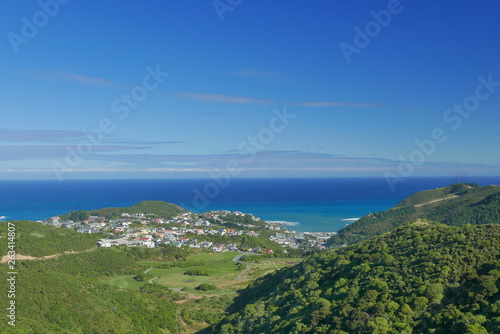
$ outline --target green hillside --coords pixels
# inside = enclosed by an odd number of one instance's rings
[[[0,282],[0,289],[6,293],[0,299],[7,307],[11,297],[6,298],[9,287],[6,272],[17,271],[15,292],[16,318],[16,328],[7,326],[7,311],[1,317],[0,333],[46,333],[50,334],[89,333],[193,333],[217,322],[238,291],[246,286],[252,277],[262,276],[267,272],[287,264],[279,263],[280,259],[275,263],[265,263],[240,265],[231,260],[238,254],[233,252],[215,253],[201,249],[181,248],[165,245],[154,248],[128,247],[96,248],[94,243],[101,237],[96,234],[83,234],[64,228],[57,228],[27,221],[12,221],[10,226],[15,226],[16,231],[15,248],[16,253],[38,258],[48,255],[58,255],[43,259],[19,259],[14,262],[0,264],[5,276]],[[8,222],[1,222],[0,227],[0,246],[8,251]],[[188,276],[183,274],[190,269],[199,269],[209,272],[209,276]],[[204,283],[216,289],[205,292],[196,289]],[[190,295],[196,296],[191,301]]]
[[[336,246],[355,243],[391,230],[405,223],[419,219],[425,219],[440,222],[444,224],[455,226],[473,225],[491,223],[500,223],[500,186],[491,186],[480,187],[476,184],[455,184],[446,187],[415,193],[391,209],[381,212],[374,213],[363,217],[359,220],[339,230],[337,234],[330,239],[329,245]]]
[[[402,333],[500,333],[500,225],[495,224],[472,226],[468,225],[462,228],[435,223],[423,223],[419,222],[402,226],[387,234],[344,248],[322,252],[293,267],[279,271],[258,280],[245,289],[230,310],[231,314],[211,329],[209,333],[331,333],[335,334]]]
[[[134,260],[118,250],[99,248],[91,252],[63,255],[55,259],[36,261],[17,261],[16,268],[17,274],[16,305],[16,327],[8,329],[6,314],[2,315],[2,325],[0,325],[0,333],[42,333],[46,334],[79,333],[172,333],[175,328],[175,318],[174,305],[169,297],[169,289],[162,288],[163,293],[149,293],[142,291],[125,290],[99,283],[99,278],[118,275],[135,274],[139,268]],[[8,291],[7,283],[5,279],[0,282],[1,291]],[[2,271],[7,272],[7,265],[2,265]]]
[[[52,226],[48,226],[33,222],[25,221],[10,222],[15,225],[16,235],[16,252],[23,255],[38,257],[71,251],[82,251],[96,246],[96,241],[103,237],[101,234],[86,234],[78,233],[72,229],[58,228]],[[8,232],[8,222],[0,222],[0,236],[6,236]],[[7,250],[7,238],[0,237],[0,246],[2,250]]]
[[[85,211],[91,215],[95,215],[105,217],[119,216],[123,213],[135,214],[136,213],[144,213],[156,215],[165,219],[169,219],[179,214],[184,213],[188,211],[176,205],[162,201],[142,201],[138,203],[129,207],[117,208],[110,207],[101,209],[91,210]]]
[[[442,200],[451,199],[457,196],[463,195],[467,193],[472,192],[480,188],[477,184],[471,183],[469,184],[455,184],[445,187],[422,191],[413,194],[399,203],[396,207],[403,207],[413,205],[421,205],[436,200]]]

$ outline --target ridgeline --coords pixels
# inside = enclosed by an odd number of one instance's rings
[[[329,246],[338,246],[355,243],[389,231],[403,224],[420,219],[434,221],[453,226],[463,226],[467,224],[475,225],[500,222],[500,186],[489,185],[481,188],[476,184],[455,184],[445,187],[415,193],[389,210],[368,215],[338,231],[337,235],[333,236],[329,241]]]

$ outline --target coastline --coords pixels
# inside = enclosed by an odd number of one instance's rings
[[[0,181],[0,214],[12,220],[41,220],[71,211],[96,209],[104,207],[126,207],[144,200],[160,200],[175,204],[198,213],[213,210],[243,211],[254,214],[267,221],[277,221],[300,222],[292,228],[297,231],[335,232],[351,221],[343,220],[389,209],[415,192],[448,185],[459,180],[465,182],[476,182],[482,185],[500,183],[500,177],[430,177],[428,178],[409,178],[393,193],[389,189],[384,178],[336,178],[298,179],[235,179],[203,208],[193,208],[193,190],[204,186],[210,180],[204,179],[126,180],[68,180],[61,183],[53,181]]]

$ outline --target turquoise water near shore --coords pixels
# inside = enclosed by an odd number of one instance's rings
[[[216,208],[224,208],[233,211],[240,211],[253,213],[265,220],[275,220],[300,223],[288,228],[298,231],[330,232],[335,231],[352,222],[352,220],[343,220],[346,219],[359,218],[371,212],[375,212],[385,210],[397,204],[398,200],[346,201],[340,201],[317,202],[311,203],[297,202],[275,203],[270,204],[266,203],[224,203]]]
[[[329,178],[275,179],[233,179],[221,186],[212,179],[125,180],[68,180],[63,182],[53,181],[0,181],[0,215],[13,220],[38,220],[80,209],[90,210],[105,207],[118,207],[129,206],[143,200],[161,200],[173,203],[195,212],[219,209],[252,213],[266,220],[277,220],[299,222],[291,228],[298,231],[316,231],[333,232],[352,222],[343,219],[359,218],[367,214],[388,209],[415,192],[444,186],[458,182],[475,182],[481,185],[500,184],[500,177],[467,177],[444,177],[410,178],[396,185],[396,190],[392,192],[384,178]]]

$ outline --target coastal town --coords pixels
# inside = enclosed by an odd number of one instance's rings
[[[218,210],[198,214],[191,212],[184,212],[168,219],[160,217],[154,214],[142,213],[122,213],[117,217],[106,217],[91,215],[83,215],[83,219],[65,220],[63,216],[52,217],[39,223],[61,228],[73,229],[80,233],[100,233],[106,235],[96,243],[98,247],[109,247],[120,246],[154,248],[163,245],[182,247],[203,248],[214,252],[239,251],[268,254],[272,254],[281,247],[286,254],[286,249],[308,249],[313,248],[324,249],[326,242],[336,232],[297,232],[290,229],[295,223],[280,221],[264,221],[254,215],[235,211]]]

